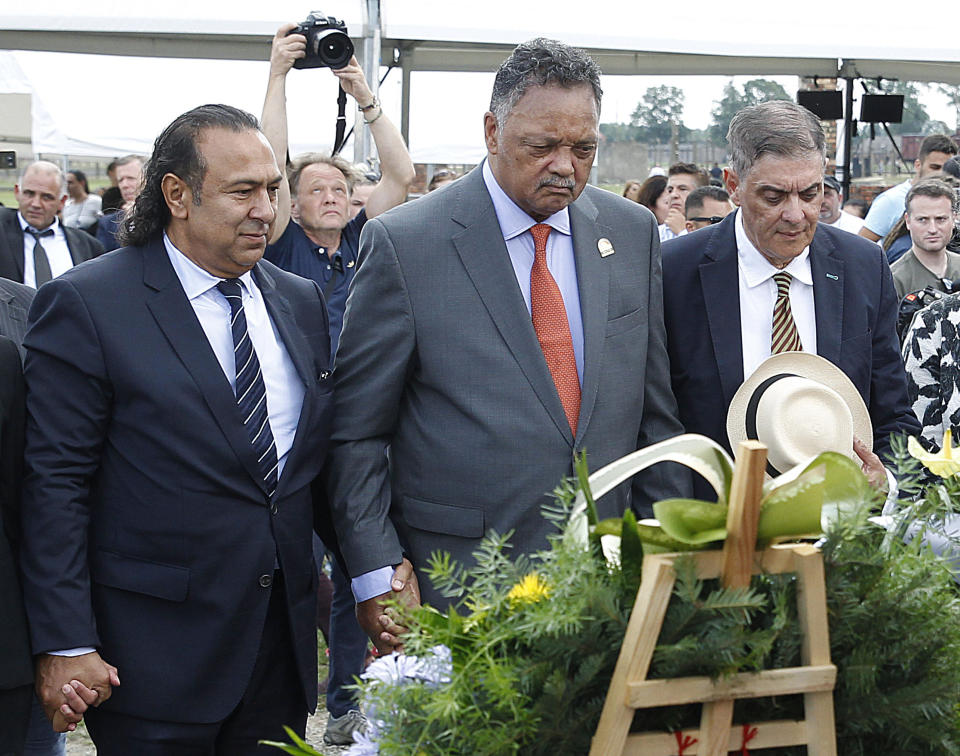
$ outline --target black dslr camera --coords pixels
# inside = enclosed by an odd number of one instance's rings
[[[294,67],[299,69],[328,67],[334,69],[340,69],[347,65],[354,53],[354,47],[348,35],[345,23],[333,17],[325,17],[321,11],[314,11],[289,34],[300,34],[306,37],[306,57],[299,59],[294,63]]]

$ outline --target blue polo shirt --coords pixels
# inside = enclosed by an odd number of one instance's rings
[[[349,288],[357,268],[360,232],[367,219],[364,209],[342,229],[339,248],[332,257],[328,256],[326,248],[319,247],[310,240],[300,226],[291,219],[283,233],[276,243],[267,246],[264,257],[282,269],[316,282],[324,293],[330,326],[331,355],[335,356],[338,345]],[[328,285],[338,267],[337,278],[328,292]]]

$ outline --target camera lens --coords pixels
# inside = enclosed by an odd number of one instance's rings
[[[318,54],[322,61],[328,66],[335,69],[341,68],[348,64],[354,51],[353,45],[349,37],[341,31],[329,30],[320,36],[318,40]]]

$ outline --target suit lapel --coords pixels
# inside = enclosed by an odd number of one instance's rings
[[[3,213],[3,232],[9,251],[10,262],[15,274],[13,280],[23,283],[24,269],[24,250],[23,231],[19,224],[16,210],[11,209]]]
[[[83,254],[83,250],[77,239],[73,235],[73,230],[62,227],[67,245],[74,267],[87,259]]]
[[[735,214],[731,212],[712,234],[705,252],[706,261],[699,266],[701,289],[706,311],[706,321],[710,332],[725,404],[727,406],[743,381],[743,354],[740,324],[739,291],[736,241],[734,221]]]
[[[265,485],[258,468],[256,456],[240,417],[235,396],[171,264],[162,241],[157,241],[140,250],[144,264],[144,283],[150,291],[146,299],[147,306],[179,359],[193,378],[232,450],[241,461],[256,484],[266,493]]]
[[[481,165],[462,181],[455,191],[460,191],[459,202],[452,219],[464,229],[451,239],[471,280],[501,336],[540,400],[561,432],[572,446],[573,440],[571,430],[538,341],[508,254],[493,205],[483,181]]]
[[[839,364],[842,333],[844,288],[844,265],[842,260],[834,254],[835,250],[829,237],[821,231],[818,226],[810,250],[811,275],[813,280],[817,349],[817,353],[835,364]]]
[[[609,267],[598,251],[598,242],[601,237],[614,235],[609,229],[596,223],[597,208],[584,193],[580,198],[569,206],[569,211],[583,327],[583,375],[577,437],[578,444],[586,431],[599,388],[602,356],[608,312],[610,281]]]
[[[309,359],[313,351],[301,332],[295,325],[295,320],[286,297],[277,288],[275,279],[262,263],[254,267],[254,276],[265,302],[270,319],[277,330],[305,388],[297,429],[286,465],[294,463],[295,456],[303,452],[301,440],[308,431],[307,419],[311,417],[316,396],[317,375]],[[275,498],[283,494],[284,482],[290,478],[281,474],[278,483],[278,487]]]

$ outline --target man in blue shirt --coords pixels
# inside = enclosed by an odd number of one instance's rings
[[[378,99],[373,95],[355,58],[348,65],[333,72],[346,92],[355,99],[364,122],[371,132],[380,157],[382,177],[368,197],[365,208],[351,219],[350,199],[354,185],[364,178],[343,157],[311,152],[297,157],[287,168],[279,192],[277,217],[265,258],[284,269],[317,282],[324,294],[330,323],[331,355],[337,351],[349,287],[357,268],[360,232],[366,221],[402,203],[415,176],[414,167],[400,133],[383,113]],[[342,745],[353,743],[352,732],[366,726],[351,692],[344,689],[362,670],[369,640],[355,618],[355,604],[349,581],[334,560],[332,571],[334,594],[330,625],[330,678],[327,691],[327,707],[330,717],[324,739],[327,744]],[[301,34],[289,34],[296,24],[286,24],[278,30],[272,45],[270,73],[261,126],[280,162],[287,154],[288,144],[285,93],[286,76],[296,59],[304,57],[306,40]]]

